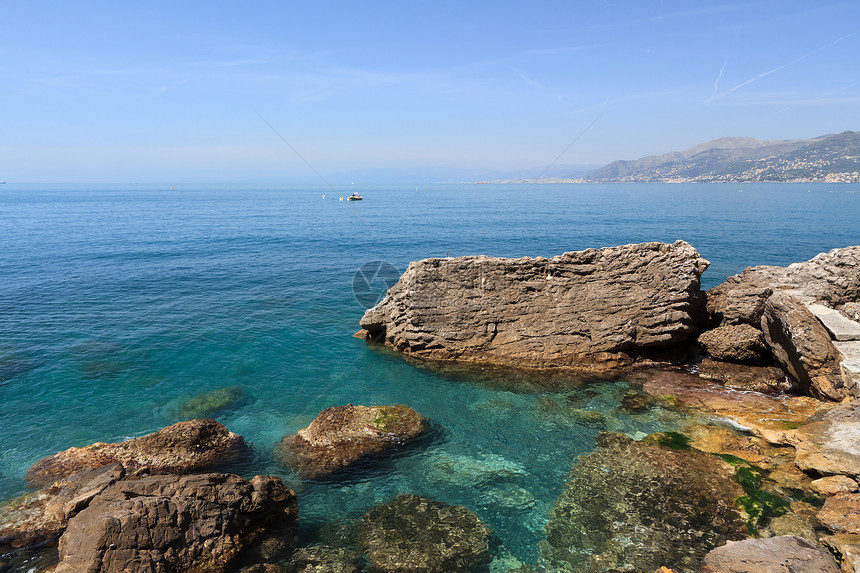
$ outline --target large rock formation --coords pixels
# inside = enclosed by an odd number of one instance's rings
[[[788,375],[796,389],[823,399],[838,401],[850,397],[860,397],[860,361],[855,365],[849,348],[860,348],[860,342],[837,343],[811,308],[840,310],[846,320],[851,318],[853,310],[860,299],[860,245],[824,252],[809,261],[783,267],[765,266],[751,267],[708,292],[707,308],[713,321],[721,327],[750,325],[763,331],[766,344],[778,364]],[[745,353],[746,341],[737,345],[725,344],[716,349],[720,354]],[[706,342],[717,338],[724,342],[732,342],[723,337],[705,332],[702,336]]]
[[[228,431],[222,424],[210,419],[199,419],[174,424],[151,434],[124,442],[112,443],[99,442],[85,447],[74,447],[42,459],[28,469],[26,478],[33,484],[46,484],[58,479],[70,476],[84,470],[116,463],[124,467],[145,469],[152,473],[189,473],[214,466],[239,453],[244,446],[243,438]]]
[[[161,571],[221,572],[234,557],[268,525],[296,519],[296,502],[294,494],[285,488],[278,477],[256,476],[251,482],[230,474],[201,474],[182,476],[149,476],[116,482],[94,497],[87,507],[72,517],[59,543],[60,562],[54,573],[74,573],[84,571],[126,571],[130,573]]]
[[[421,415],[405,405],[371,406],[372,407],[350,405],[329,408],[320,413],[314,421],[295,435],[284,437],[279,448],[279,456],[290,466],[296,469],[303,478],[318,478],[332,473],[369,456],[402,444],[420,435],[427,428],[427,422]]]
[[[361,522],[360,541],[369,560],[372,571],[390,571],[424,573],[440,573],[470,571],[490,560],[490,530],[486,528],[475,513],[463,507],[451,505],[409,494],[400,494],[389,503],[372,507],[367,512]]]
[[[704,299],[700,287],[700,276],[709,264],[687,242],[679,241],[673,244],[649,243],[566,253],[552,258],[528,258],[510,259],[475,256],[446,259],[429,259],[413,262],[379,305],[367,311],[360,322],[368,337],[382,341],[407,355],[434,360],[452,360],[526,367],[562,367],[591,370],[605,370],[629,365],[637,360],[660,355],[664,351],[677,350],[697,330],[704,312]]]
[[[653,571],[663,565],[678,571],[693,571],[707,552],[729,540],[743,539],[747,534],[745,517],[735,502],[745,493],[735,479],[733,467],[713,455],[698,452],[673,450],[651,442],[635,442],[621,435],[603,433],[598,436],[596,449],[590,454],[579,457],[557,502],[546,527],[547,539],[541,543],[541,554],[548,570],[603,572],[619,570]]]

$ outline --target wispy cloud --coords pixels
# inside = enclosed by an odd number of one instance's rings
[[[815,49],[786,63],[761,73],[739,84],[720,94],[716,94],[709,98],[708,103],[716,99],[724,98],[740,89],[757,81],[789,67],[814,55],[819,52],[837,44],[860,33],[860,29],[837,39],[825,45]]]
[[[721,79],[725,69],[728,62],[726,60],[720,69],[717,77],[715,81],[713,91],[711,95],[706,102],[706,105],[709,105],[716,96],[718,92],[719,84],[720,79]]]

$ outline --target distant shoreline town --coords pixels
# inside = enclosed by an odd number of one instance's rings
[[[555,176],[547,178],[524,178],[489,181],[496,184],[515,183],[742,183],[769,182],[804,183],[860,183],[860,132],[846,131],[842,133],[801,140],[763,141],[748,137],[722,138],[698,145],[683,151],[645,157],[637,160],[622,160],[613,162],[585,175],[575,176]]]

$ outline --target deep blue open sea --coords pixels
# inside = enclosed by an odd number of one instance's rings
[[[403,491],[469,507],[492,527],[499,539],[501,556],[534,563],[544,524],[576,455],[590,451],[599,428],[639,435],[680,425],[679,415],[666,410],[631,415],[618,406],[629,387],[623,380],[580,388],[547,389],[543,386],[445,375],[409,364],[393,353],[371,348],[353,336],[365,308],[353,297],[353,275],[363,263],[382,260],[403,271],[411,260],[447,255],[552,256],[566,251],[648,241],[687,240],[712,263],[702,280],[706,289],[753,264],[785,265],[837,247],[860,244],[860,185],[791,184],[697,185],[488,185],[350,186],[340,194],[362,193],[364,202],[342,202],[324,187],[242,188],[154,188],[143,186],[0,186],[0,500],[23,492],[25,468],[40,458],[69,447],[144,435],[184,418],[183,403],[198,394],[235,386],[238,400],[209,414],[252,443],[257,457],[243,472],[280,474],[299,494],[302,531],[307,540],[335,538],[343,524]],[[327,481],[302,483],[271,455],[281,437],[307,425],[323,408],[347,404],[406,403],[432,420],[432,437],[370,469]],[[573,407],[605,414],[605,423],[588,425],[570,413]]]

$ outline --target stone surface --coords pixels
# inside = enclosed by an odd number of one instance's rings
[[[793,297],[779,293],[771,296],[766,303],[762,323],[766,341],[773,354],[776,361],[789,376],[801,392],[828,400],[839,401],[852,395],[852,388],[846,388],[839,365],[841,356],[834,346],[826,329],[801,301]]]
[[[808,307],[814,316],[819,319],[828,331],[833,339],[839,341],[856,341],[860,340],[860,323],[854,321],[847,318],[838,311],[819,304],[809,304]]]
[[[578,458],[550,516],[546,529],[546,540],[541,542],[541,556],[547,570],[603,572],[613,570],[653,571],[662,565],[680,571],[695,570],[705,553],[727,541],[746,537],[745,517],[734,502],[745,493],[734,477],[734,468],[715,456],[698,452],[673,450],[651,442],[636,442],[618,434],[600,433],[594,452]]]
[[[784,372],[778,368],[772,367],[751,366],[726,362],[721,362],[705,358],[701,363],[697,372],[700,378],[718,381],[726,387],[739,390],[748,390],[765,393],[778,393],[788,391],[791,386],[786,377]]]
[[[723,325],[748,324],[758,329],[766,300],[772,295],[773,289],[764,285],[765,281],[749,280],[746,270],[744,274],[729,277],[724,283],[707,291],[707,311],[714,321]]]
[[[298,549],[293,556],[285,570],[289,573],[357,573],[361,570],[356,566],[359,556],[354,552],[344,548],[316,545]]]
[[[407,406],[401,405],[377,406],[357,406],[349,405],[324,409],[308,427],[301,430],[295,435],[285,437],[279,447],[279,454],[288,465],[296,469],[303,478],[319,478],[335,472],[369,456],[403,444],[423,433],[427,427],[427,421],[419,414]]]
[[[375,506],[368,510],[361,522],[360,541],[370,562],[372,571],[390,571],[431,573],[440,572],[468,571],[490,561],[489,545],[490,531],[481,522],[477,515],[463,507],[450,505],[409,494],[400,494],[387,504]]]
[[[656,370],[647,374],[642,388],[650,394],[681,406],[712,414],[719,419],[723,419],[774,444],[793,444],[797,441],[793,431],[802,426],[811,415],[828,410],[834,406],[806,396],[771,396],[759,393],[737,391],[701,379],[696,376],[676,371]]]
[[[125,477],[125,471],[120,464],[112,464],[82,472],[71,477],[54,483],[50,487],[26,496],[0,508],[0,554],[45,542],[59,535],[65,528],[69,519],[86,507],[99,494],[109,486]]]
[[[88,506],[73,517],[59,543],[59,564],[54,573],[77,573],[85,571],[125,571],[130,573],[164,571],[192,571],[203,573],[224,571],[228,563],[269,524],[296,519],[296,503],[294,494],[283,486],[278,478],[259,476],[250,481],[228,474],[202,474],[182,476],[166,475],[149,476],[116,482],[97,495]]]
[[[666,351],[677,351],[699,327],[704,314],[704,296],[699,287],[699,277],[709,264],[689,244],[679,241],[673,244],[649,243],[567,253],[551,258],[529,258],[509,259],[478,256],[414,261],[380,304],[366,312],[360,324],[373,337],[410,356],[432,360],[457,361],[525,367],[563,367],[590,371],[609,370],[629,365],[638,359],[660,356]]]
[[[860,302],[850,302],[845,304],[839,309],[842,314],[847,318],[856,322],[860,322]]]
[[[858,482],[844,475],[836,475],[834,476],[829,476],[812,481],[811,486],[815,492],[825,497],[834,495],[840,493],[851,493],[858,492]]]
[[[817,515],[818,520],[830,530],[834,533],[856,534],[860,534],[860,494],[856,493],[839,493],[826,499],[824,505]]]
[[[796,464],[802,469],[812,470],[825,475],[842,474],[856,477],[860,476],[860,400],[854,400],[810,417],[808,421],[793,432],[789,441],[797,450]]]
[[[744,364],[763,364],[771,354],[765,345],[763,333],[759,329],[748,324],[738,324],[721,326],[703,333],[698,337],[698,342],[708,354],[716,360]]]
[[[143,468],[152,473],[186,473],[212,467],[227,460],[236,455],[245,447],[242,437],[230,432],[221,424],[211,419],[199,419],[174,424],[146,436],[118,443],[97,443],[84,447],[74,447],[40,460],[27,470],[27,480],[32,484],[45,484],[87,469],[117,463],[127,468]]]
[[[842,573],[860,573],[860,535],[844,534],[828,536],[821,538],[822,544],[830,548],[832,552],[836,555],[841,567]]]
[[[708,553],[702,565],[702,573],[840,573],[839,566],[833,556],[825,549],[807,540],[794,536],[781,536],[767,539],[749,539],[741,541],[731,542]]]

